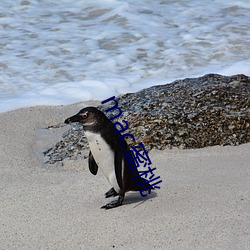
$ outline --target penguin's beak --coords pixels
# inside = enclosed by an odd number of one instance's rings
[[[81,118],[78,114],[77,114],[73,116],[68,118],[63,122],[67,124],[68,124],[76,122],[80,122]]]

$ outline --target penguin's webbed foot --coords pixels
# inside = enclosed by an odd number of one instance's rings
[[[105,196],[106,198],[113,197],[117,196],[118,194],[113,187],[109,190],[109,191],[105,193]]]
[[[114,208],[122,205],[124,198],[125,197],[119,196],[118,200],[113,201],[101,207],[101,208],[108,209]]]

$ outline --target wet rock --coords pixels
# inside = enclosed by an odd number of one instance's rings
[[[131,93],[120,96],[116,98],[123,113],[116,121],[126,120],[129,125],[129,133],[133,134],[137,142],[142,142],[147,150],[154,148],[162,150],[166,148],[178,147],[183,149],[192,148],[199,148],[217,145],[238,145],[244,143],[250,142],[250,78],[243,75],[237,75],[229,77],[212,74],[197,78],[190,78],[176,81],[170,84],[155,86],[140,91],[136,93]],[[87,157],[82,153],[84,149],[88,148],[87,141],[80,125],[76,125],[64,134],[62,141],[57,143],[53,148],[47,150],[44,154],[48,158],[51,163],[67,158],[76,158]],[[108,108],[107,104],[97,107],[103,111]],[[112,118],[115,114],[114,110],[106,115]],[[131,146],[132,140],[126,140]]]

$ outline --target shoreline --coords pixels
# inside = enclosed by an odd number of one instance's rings
[[[250,185],[249,181],[250,143],[234,146],[217,146],[198,149],[166,149],[162,151],[154,149],[149,152],[150,158],[162,180],[161,189],[154,191],[144,199],[139,192],[130,192],[126,194],[124,203],[121,207],[105,211],[99,208],[107,202],[103,195],[110,187],[101,172],[94,176],[88,170],[87,159],[79,160],[64,160],[63,164],[53,164],[44,165],[37,157],[43,149],[56,142],[61,136],[66,127],[46,131],[47,135],[40,131],[47,126],[60,123],[86,105],[98,105],[97,101],[72,105],[52,107],[46,106],[21,109],[0,114],[1,138],[0,162],[1,212],[0,245],[2,249],[104,249],[116,248],[121,249],[129,248],[134,249],[142,248],[147,249],[205,249],[246,249],[250,242],[249,227],[250,208],[249,195]]]

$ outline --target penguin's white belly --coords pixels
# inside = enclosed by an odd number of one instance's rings
[[[113,151],[103,138],[98,134],[87,131],[86,130],[85,134],[88,140],[89,146],[96,163],[103,173],[111,185],[113,187],[114,187],[115,191],[119,193],[120,188],[118,184],[115,172],[115,168],[114,153]]]

